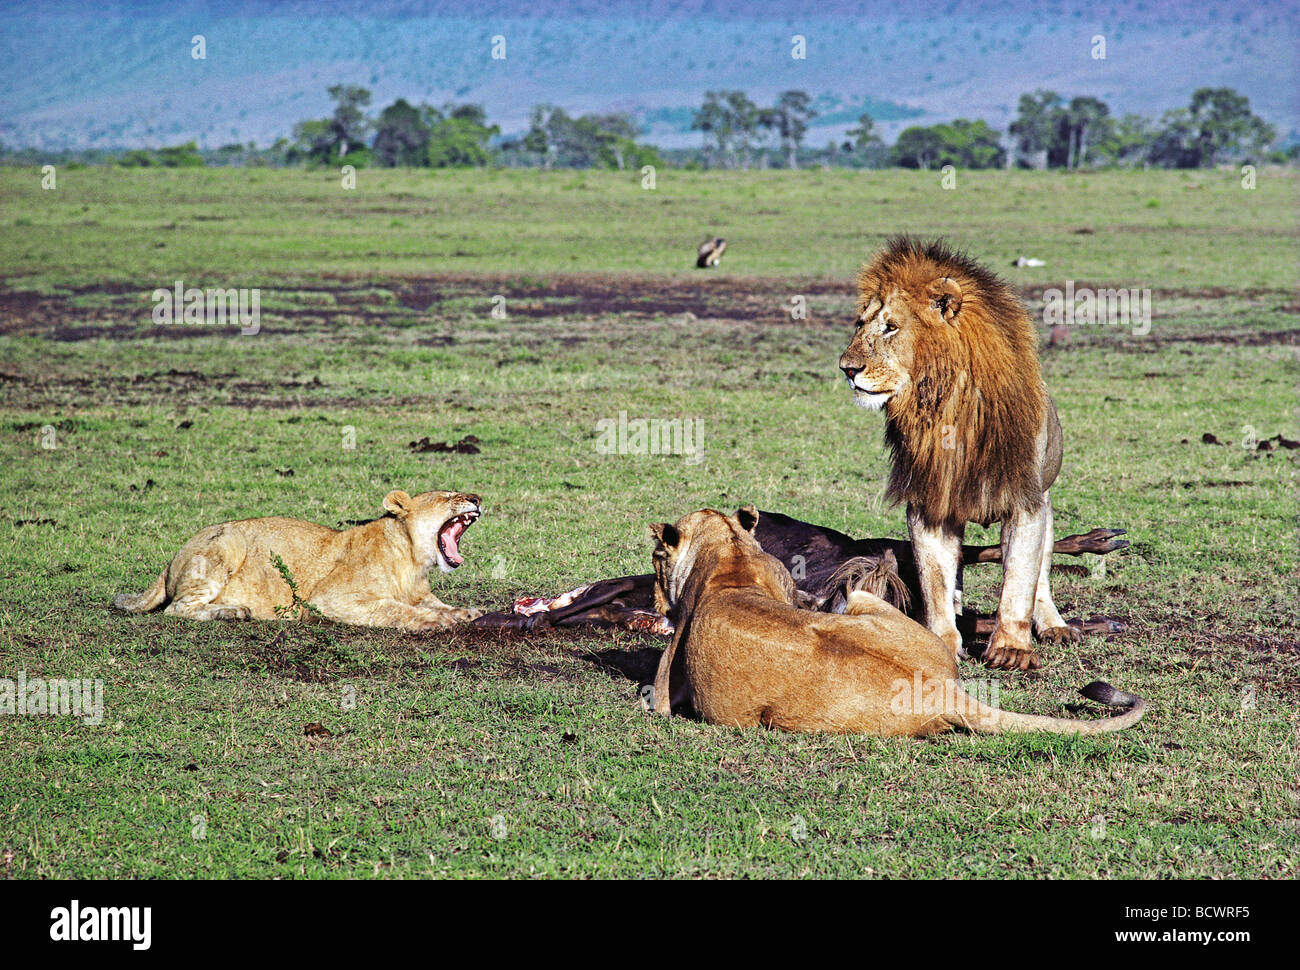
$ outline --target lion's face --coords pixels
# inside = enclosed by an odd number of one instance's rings
[[[912,380],[918,354],[926,343],[932,342],[936,331],[949,326],[960,302],[961,292],[954,281],[940,277],[919,293],[909,292],[897,286],[883,291],[865,291],[861,294],[855,332],[838,363],[854,392],[855,404],[878,410],[904,391]]]
[[[384,509],[405,523],[410,536],[415,554],[425,568],[431,568],[435,563],[442,572],[450,572],[465,561],[458,546],[464,531],[482,515],[479,496],[473,494],[443,491],[432,491],[410,496],[402,490],[396,490],[385,496]]]
[[[744,506],[733,517],[709,508],[693,512],[679,520],[676,524],[663,523],[650,526],[656,544],[652,559],[655,573],[654,602],[655,610],[666,616],[676,606],[700,550],[712,544],[731,541],[744,543],[760,553],[762,549],[752,535],[758,520],[758,512],[751,506]]]
[[[700,520],[721,514],[710,510],[705,510],[688,514],[675,524],[665,523],[651,525],[650,529],[655,542],[652,559],[655,576],[654,593],[654,606],[656,611],[666,616],[670,615],[678,600],[686,577],[694,560],[694,540],[702,524]]]

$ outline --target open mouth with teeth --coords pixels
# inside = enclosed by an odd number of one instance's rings
[[[465,530],[479,518],[482,513],[477,509],[471,509],[447,520],[440,529],[437,536],[438,550],[443,560],[449,567],[456,568],[465,560],[459,551],[459,541]]]

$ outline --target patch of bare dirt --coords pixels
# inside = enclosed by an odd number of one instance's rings
[[[821,279],[737,278],[702,272],[690,276],[657,278],[603,274],[553,275],[544,278],[447,274],[423,278],[370,281],[327,278],[308,286],[262,287],[262,332],[294,332],[332,326],[338,319],[411,323],[413,316],[480,304],[486,313],[494,296],[504,296],[509,315],[530,318],[623,315],[647,317],[693,314],[698,317],[752,321],[789,318],[790,297],[842,299],[848,313],[853,291],[847,282]],[[213,328],[181,324],[154,326],[148,290],[133,290],[115,284],[95,290],[84,288],[49,295],[0,287],[0,334],[44,335],[59,341],[145,338],[182,339],[213,334]],[[94,306],[79,305],[74,299],[92,292],[99,298]]]
[[[4,398],[76,396],[127,404],[146,403],[164,397],[178,401],[202,400],[249,408],[343,407],[360,406],[375,403],[354,397],[334,397],[314,393],[327,387],[318,379],[248,380],[233,372],[206,374],[201,372],[171,369],[131,374],[60,375],[56,374],[12,374],[6,378],[11,390]],[[411,398],[411,404],[426,398]]]
[[[791,297],[842,305],[842,313],[810,313],[809,326],[840,325],[848,320],[854,297],[852,281],[820,278],[733,277],[706,270],[677,276],[653,277],[622,274],[550,274],[536,277],[499,274],[439,274],[426,277],[375,280],[328,276],[310,283],[262,288],[262,333],[333,333],[342,324],[388,324],[409,328],[425,316],[490,310],[492,297],[504,296],[509,316],[531,319],[621,316],[648,318],[679,315],[744,322],[790,322]],[[98,339],[186,339],[212,335],[217,328],[182,324],[156,326],[151,319],[150,289],[134,289],[118,282],[45,294],[0,287],[0,334],[40,335],[64,342]],[[1293,295],[1271,290],[1237,290],[1215,288],[1154,290],[1157,296],[1208,300],[1269,298],[1293,300]],[[1257,344],[1297,342],[1298,330],[1275,333],[1205,334],[1151,338],[1147,340]],[[1025,286],[1020,293],[1029,302],[1041,300],[1050,283]],[[455,344],[454,336],[427,337],[431,345]],[[1077,280],[1076,287],[1101,285]],[[94,305],[82,305],[93,294]]]
[[[1208,333],[1179,334],[1163,336],[1149,334],[1141,340],[1155,347],[1177,343],[1212,344],[1234,346],[1300,345],[1300,329],[1272,331],[1228,331]]]

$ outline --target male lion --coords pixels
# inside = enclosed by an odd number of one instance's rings
[[[875,595],[859,590],[850,593],[844,615],[812,612],[796,607],[794,580],[781,562],[763,550],[753,533],[760,514],[749,505],[732,517],[710,509],[691,513],[674,524],[653,525],[656,597],[667,604],[675,623],[675,637],[661,659],[649,703],[654,712],[669,714],[674,703],[687,700],[706,721],[733,726],[762,726],[794,731],[860,733],[882,736],[922,736],[955,728],[991,733],[1043,731],[1090,734],[1126,729],[1143,717],[1145,701],[1096,681],[1083,688],[1084,695],[1109,706],[1129,708],[1125,713],[1092,722],[1005,712],[968,694],[958,680],[956,657],[941,639]]]
[[[966,522],[1001,522],[1004,580],[995,626],[983,657],[988,666],[1024,669],[1040,665],[1031,638],[1031,619],[1040,639],[1055,642],[1079,639],[1080,633],[1065,624],[1052,601],[1049,586],[1053,528],[1049,489],[1060,471],[1063,432],[1040,375],[1034,327],[1021,304],[997,276],[941,242],[921,243],[900,236],[860,271],[857,329],[839,362],[860,406],[886,411],[886,441],[892,450],[893,468],[887,494],[895,501],[905,501],[927,625],[958,657],[965,656],[955,620],[961,590],[960,551]]]
[[[300,601],[309,603],[328,619],[358,625],[393,627],[416,631],[441,629],[479,617],[482,610],[450,608],[430,592],[427,574],[435,564],[446,573],[463,563],[458,544],[463,531],[482,515],[478,495],[436,490],[412,496],[395,489],[384,498],[385,517],[342,531],[285,516],[249,519],[207,527],[192,538],[144,593],[115,597],[114,607],[129,612],[147,612],[171,600],[164,613],[200,620],[277,619],[276,609],[293,607],[293,593],[272,558],[279,557],[294,580]]]

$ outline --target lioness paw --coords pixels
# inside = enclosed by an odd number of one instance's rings
[[[448,629],[454,626],[470,622],[482,615],[484,611],[473,608],[451,608],[431,613],[414,627],[423,631]]]
[[[969,655],[965,649],[963,643],[960,633],[953,628],[941,634],[941,638],[952,653],[957,661],[968,659]]]

